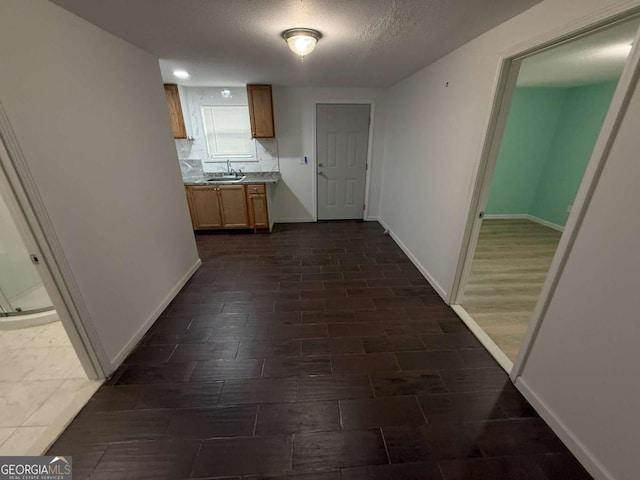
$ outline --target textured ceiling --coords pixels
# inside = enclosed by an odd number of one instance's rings
[[[532,56],[523,60],[518,78],[517,85],[523,87],[570,87],[590,84],[618,79],[623,69],[640,23],[640,18],[630,20],[566,43],[554,48]]]
[[[191,72],[191,79],[177,82],[186,85],[239,85],[251,82],[262,82],[288,86],[336,86],[383,87],[391,85],[438,59],[466,42],[534,5],[541,0],[96,0],[51,0],[57,4],[160,58],[164,81],[177,81],[171,73],[174,68],[183,68]],[[294,27],[308,27],[320,30],[323,36],[314,52],[302,63],[287,47],[280,35],[283,30]]]

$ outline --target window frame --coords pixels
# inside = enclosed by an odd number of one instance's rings
[[[249,117],[249,111],[248,104],[234,104],[230,105],[208,104],[200,104],[200,120],[202,123],[202,128],[204,137],[204,141],[207,154],[207,163],[224,163],[228,161],[235,162],[258,162],[257,151],[254,139],[250,137],[251,148],[250,149],[250,153],[244,154],[212,154],[209,143],[208,133],[206,128],[205,113],[206,108],[246,107],[247,111],[247,119],[250,123]],[[249,135],[250,133],[250,124],[249,125]]]

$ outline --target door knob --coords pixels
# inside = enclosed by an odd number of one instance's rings
[[[325,174],[321,171],[319,171],[318,174],[318,176],[322,176]]]
[[[323,167],[323,164],[321,163],[318,164],[319,167]]]

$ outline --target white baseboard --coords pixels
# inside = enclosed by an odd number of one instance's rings
[[[564,226],[559,225],[540,218],[529,214],[485,214],[484,219],[488,220],[495,219],[527,219],[553,229],[561,232],[564,231]]]
[[[282,218],[274,219],[274,223],[314,223],[315,221],[313,217],[305,217],[303,218]]]
[[[615,480],[615,477],[595,458],[593,454],[575,435],[549,407],[529,386],[521,377],[518,377],[515,382],[516,387],[533,407],[540,416],[550,427],[589,473],[597,480]]]
[[[505,371],[509,375],[513,367],[513,363],[479,325],[475,321],[461,305],[449,305],[452,309],[480,342],[488,351]]]
[[[378,221],[385,229],[396,243],[399,246],[429,283],[447,304],[449,303],[449,295],[429,273],[425,267],[419,262],[415,256],[403,242],[392,232],[388,226],[382,219],[378,219]]]
[[[380,220],[378,216],[369,216],[363,219],[365,221],[379,222]]]
[[[171,290],[160,304],[148,318],[134,335],[120,351],[111,362],[111,373],[120,365],[133,350],[149,329],[184,286],[201,265],[202,261],[198,258],[194,265],[189,268],[189,269]]]
[[[486,214],[485,212],[484,219],[490,220],[493,219],[526,219],[530,218],[528,214]]]
[[[529,214],[528,219],[532,221],[540,224],[555,230],[562,232],[564,231],[564,226],[559,225]]]

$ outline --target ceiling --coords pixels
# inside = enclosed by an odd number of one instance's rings
[[[107,0],[50,0],[55,3],[158,57],[164,80],[192,86],[229,86],[257,82],[288,86],[386,87],[392,85],[486,31],[536,4],[542,0]],[[315,51],[302,62],[289,50],[280,35],[283,30],[294,27],[308,27],[320,30],[324,34]],[[175,68],[186,69],[192,76],[187,80],[178,80],[171,74]]]
[[[521,87],[572,87],[615,80],[619,78],[625,64],[640,23],[640,18],[635,18],[566,43],[559,46],[524,59],[522,63],[517,83]]]

